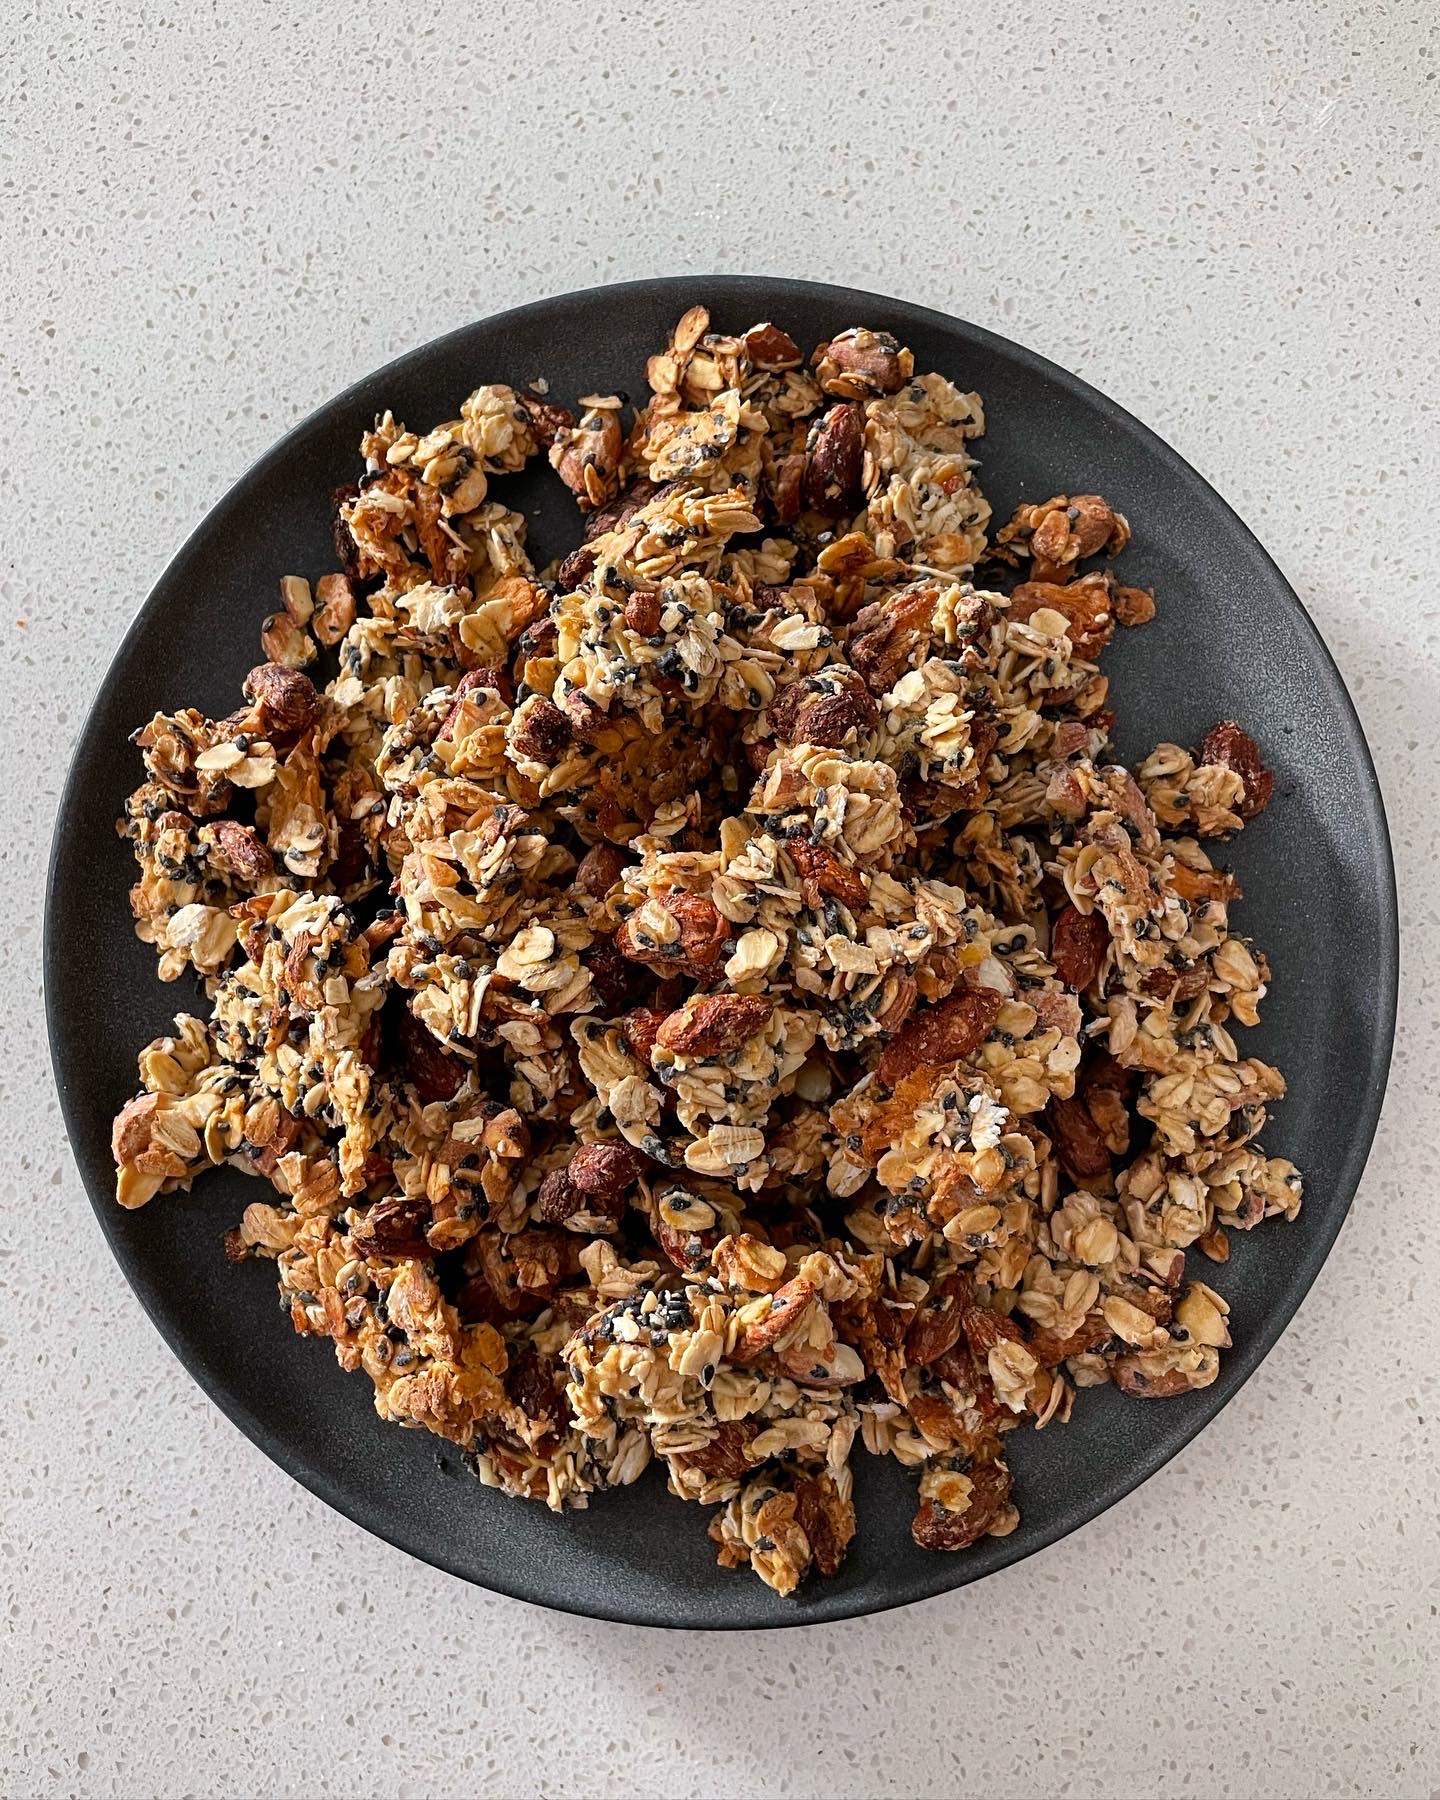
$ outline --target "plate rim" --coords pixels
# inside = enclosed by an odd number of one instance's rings
[[[652,1611],[540,1598],[502,1573],[481,1579],[440,1552],[363,1516],[359,1499],[322,1469],[282,1445],[243,1395],[196,1365],[119,1241],[111,1186],[93,1182],[79,1147],[83,1137],[79,1103],[64,1079],[57,986],[64,957],[58,919],[61,867],[73,845],[65,829],[86,756],[90,730],[83,724],[71,749],[51,838],[44,891],[42,964],[46,1028],[52,1075],[71,1154],[107,1247],[152,1327],[210,1402],[275,1465],[355,1526],[417,1560],[487,1592],[563,1614],[630,1626],[721,1631],[791,1629],[877,1615],[944,1595],[1013,1566],[1080,1530],[1139,1490],[1220,1416],[1284,1335],[1310,1292],[1350,1212],[1372,1150],[1386,1098],[1396,1030],[1400,971],[1399,906],[1393,851],[1382,785],[1353,700],[1334,656],[1294,587],[1265,546],[1220,491],[1144,421],[1085,380],[1033,350],[958,315],[869,290],[781,275],[718,273],[653,277],[574,289],[478,316],[402,353],[313,407],[245,468],[209,506],[164,567],[117,639],[87,710],[87,718],[111,685],[136,631],[159,611],[173,577],[213,530],[213,523],[320,422],[471,334],[477,327],[537,317],[563,307],[670,298],[673,303],[731,303],[752,292],[773,305],[777,285],[802,300],[884,308],[893,319],[967,337],[1093,408],[1106,422],[1134,440],[1208,507],[1218,510],[1231,532],[1291,602],[1294,622],[1315,658],[1366,796],[1358,818],[1370,849],[1379,905],[1377,1027],[1362,1098],[1331,1185],[1331,1203],[1322,1232],[1291,1265],[1293,1297],[1265,1315],[1263,1328],[1226,1357],[1227,1389],[1207,1404],[1205,1393],[1162,1446],[1124,1464],[1124,1474],[1101,1482],[1078,1506],[1068,1504],[1034,1541],[1005,1548],[988,1568],[967,1572],[965,1557],[951,1557],[939,1566],[950,1578],[923,1595],[908,1593],[855,1605],[844,1595],[822,1612],[799,1606],[768,1620],[659,1616]]]

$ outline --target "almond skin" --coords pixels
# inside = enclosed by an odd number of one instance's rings
[[[705,997],[667,1016],[656,1032],[656,1042],[667,1050],[690,1057],[718,1056],[738,1047],[766,1025],[773,1012],[773,1002],[767,998],[726,993]]]
[[[881,1081],[892,1088],[923,1064],[956,1062],[979,1047],[986,1039],[1004,998],[994,989],[978,988],[964,990],[939,1003],[912,1014],[880,1058],[877,1071]]]

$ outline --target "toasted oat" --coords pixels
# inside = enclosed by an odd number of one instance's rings
[[[423,434],[384,414],[364,437],[365,479],[338,497],[339,572],[287,578],[235,713],[158,715],[136,735],[147,773],[120,823],[140,866],[131,906],[166,980],[194,968],[208,1004],[140,1053],[141,1086],[114,1121],[118,1201],[134,1208],[224,1162],[270,1184],[223,1246],[231,1259],[272,1258],[293,1324],[370,1377],[380,1414],[465,1446],[484,1482],[561,1509],[663,1463],[673,1492],[711,1507],[720,1562],[751,1567],[780,1593],[837,1568],[855,1531],[849,1459],[855,1439],[919,1472],[915,1541],[953,1551],[1016,1526],[1004,1434],[1068,1419],[1075,1390],[1107,1381],[1146,1399],[1207,1386],[1231,1337],[1226,1302],[1186,1265],[1189,1249],[1223,1264],[1232,1232],[1299,1210],[1300,1175],[1255,1141],[1284,1080],[1231,1035],[1256,1020],[1270,971],[1228,920],[1239,886],[1200,847],[1259,813],[1275,786],[1252,736],[1225,720],[1193,752],[1163,744],[1131,774],[1112,760],[1107,683],[1095,660],[1117,629],[1149,618],[1154,599],[1095,563],[1124,550],[1130,522],[1099,494],[1062,495],[1019,509],[991,553],[1017,573],[1007,594],[974,586],[990,520],[968,447],[983,430],[982,405],[884,332],[857,327],[804,354],[776,324],[723,335],[697,305],[649,364],[650,400],[633,416],[610,394],[559,401],[491,384]],[[524,519],[489,498],[489,479],[543,455],[577,498],[587,538],[548,584],[530,564]]]

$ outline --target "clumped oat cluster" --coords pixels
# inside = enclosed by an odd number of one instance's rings
[[[1194,751],[1164,743],[1132,772],[1113,762],[1102,651],[1116,628],[1151,617],[1153,597],[1114,576],[1128,521],[1094,493],[1024,505],[993,537],[971,454],[983,408],[882,331],[848,330],[806,357],[775,324],[719,335],[695,306],[649,365],[646,405],[590,395],[577,416],[538,392],[484,384],[423,436],[386,413],[363,439],[364,479],[336,496],[337,573],[286,580],[237,712],[157,716],[136,735],[147,773],[120,823],[141,868],[132,907],[167,981],[193,969],[209,1004],[140,1054],[141,1090],[114,1123],[119,1203],[133,1208],[225,1162],[270,1185],[225,1242],[232,1257],[273,1259],[290,1320],[371,1380],[381,1416],[463,1445],[485,1483],[559,1509],[664,1463],[672,1490],[709,1508],[718,1555],[788,1594],[811,1570],[834,1573],[854,1532],[850,1462],[856,1439],[917,1473],[916,1542],[952,1551],[1016,1526],[1004,1434],[1066,1421],[1076,1389],[1111,1381],[1141,1399],[1207,1386],[1228,1341],[1225,1301],[1186,1265],[1190,1247],[1223,1263],[1228,1233],[1300,1207],[1300,1176],[1256,1142],[1282,1077],[1235,1044],[1266,989],[1265,959],[1228,927],[1237,886],[1203,851],[1263,808],[1273,783],[1247,733],[1224,721]],[[584,546],[542,575],[526,556],[526,521],[491,486],[544,455],[585,515]]]

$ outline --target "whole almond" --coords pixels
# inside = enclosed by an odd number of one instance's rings
[[[273,661],[253,668],[245,678],[244,691],[260,710],[264,728],[283,734],[299,734],[314,721],[319,697],[310,678],[299,670]]]
[[[212,862],[245,882],[254,883],[273,874],[273,860],[270,852],[252,829],[232,820],[220,820],[207,830],[213,835]]]
[[[863,416],[859,405],[849,402],[831,407],[812,431],[807,444],[807,461],[801,493],[807,508],[836,517],[855,511],[860,502],[864,444]]]
[[[1070,988],[1078,992],[1089,987],[1098,975],[1110,942],[1110,933],[1104,918],[1097,910],[1087,915],[1082,914],[1072,905],[1067,904],[1056,917],[1052,930],[1051,959],[1061,980]]]
[[[1238,810],[1243,818],[1253,818],[1268,805],[1274,791],[1274,774],[1265,767],[1256,741],[1232,719],[1217,724],[1207,733],[1199,748],[1197,759],[1201,764],[1217,764],[1230,768],[1241,776],[1245,791]]]
[[[658,1028],[655,1039],[662,1047],[675,1053],[691,1057],[719,1056],[738,1047],[764,1027],[773,1013],[773,1002],[766,997],[724,993],[700,998],[667,1016]]]
[[[924,1063],[952,1063],[974,1052],[985,1040],[1004,1000],[998,991],[987,988],[965,989],[934,1005],[913,1013],[882,1055],[876,1069],[881,1081],[892,1088]]]
[[[614,1201],[627,1195],[646,1166],[646,1157],[627,1142],[588,1145],[580,1147],[571,1159],[567,1172],[571,1185],[586,1199]]]
[[[1046,1126],[1053,1140],[1057,1157],[1076,1184],[1087,1189],[1096,1181],[1107,1180],[1111,1172],[1110,1155],[1099,1129],[1083,1101],[1077,1098],[1059,1098],[1052,1100],[1045,1114]]]

